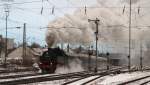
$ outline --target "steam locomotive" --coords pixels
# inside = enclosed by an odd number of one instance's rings
[[[82,67],[86,70],[87,69],[93,69],[93,67],[95,64],[95,57],[89,57],[85,55],[78,55],[78,53],[74,54],[67,54],[64,52],[65,51],[59,48],[48,48],[48,50],[44,52],[43,53],[39,60],[40,60],[39,65],[39,66],[42,71],[42,73],[55,73],[57,66],[61,66],[59,67],[64,66],[70,68],[70,63],[77,60],[78,62],[78,58],[82,63],[81,62]],[[100,58],[98,58],[98,66],[101,67],[101,66],[103,67],[102,65],[106,64],[106,59]]]
[[[40,61],[39,66],[42,71],[42,73],[54,73],[58,64],[61,65],[67,64],[68,55],[66,55],[66,53],[62,50],[59,48],[48,48],[48,51],[43,52],[42,56],[40,56]]]

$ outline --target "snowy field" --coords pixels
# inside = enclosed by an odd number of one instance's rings
[[[65,79],[64,79],[52,81],[40,82],[27,84],[20,84],[23,85],[60,85],[66,82],[76,79],[77,78],[73,78],[71,79],[67,78]]]
[[[13,76],[14,76],[17,75],[15,76],[20,75],[30,74],[34,74],[36,73],[32,71],[28,71],[26,72],[20,72],[8,73],[4,73],[0,74],[0,77]]]
[[[147,71],[142,71],[144,72],[137,71],[139,72],[125,73],[116,75],[112,74],[104,77],[102,77],[92,82],[91,82],[88,84],[86,85],[117,85],[119,83],[126,81],[135,79],[145,76],[150,75],[150,70],[149,72]],[[28,84],[23,84],[26,85],[60,85],[68,81],[73,80],[71,79],[61,79],[63,80],[50,81],[42,82],[38,83],[40,82],[36,83]],[[98,77],[97,76],[94,76],[87,78],[83,80],[81,80],[77,82],[70,84],[68,85],[79,85],[85,81],[87,81],[94,78],[94,77]],[[139,84],[134,84],[137,85]]]
[[[113,75],[106,76],[98,79],[88,84],[89,85],[93,84],[98,85],[117,85],[119,83],[126,81],[135,79],[149,75],[150,75],[150,70],[149,72],[143,71],[145,72],[140,72],[126,73],[115,75],[111,74]],[[139,84],[134,84],[137,85]]]

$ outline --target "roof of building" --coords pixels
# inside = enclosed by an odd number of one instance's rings
[[[35,57],[40,56],[40,55],[42,51],[41,52],[40,48],[36,48],[32,49],[28,47],[26,47],[26,58],[31,59]],[[23,59],[23,51],[22,53],[23,47],[19,47],[15,49],[15,50],[8,54],[8,59]]]

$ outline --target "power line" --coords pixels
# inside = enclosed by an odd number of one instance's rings
[[[36,3],[45,1],[49,2],[49,0],[41,0],[43,1],[39,0],[40,1],[31,1],[25,2],[15,3],[11,3],[7,5],[14,5],[25,4]],[[87,5],[87,8],[123,8],[122,6],[118,7],[120,6],[90,6],[88,7]],[[65,7],[57,7],[55,4],[55,7],[60,9],[61,8],[85,8],[85,6],[77,6],[67,7],[69,6]],[[145,6],[141,7],[140,8],[150,8],[150,7],[147,6],[143,7]],[[66,1],[69,3],[73,5],[70,1]],[[139,7],[134,6],[134,7],[131,8],[139,8]],[[4,4],[0,4],[0,6],[4,6]],[[35,9],[41,9],[39,8],[32,8]],[[126,7],[126,8],[130,8],[130,7]]]
[[[81,8],[85,9],[85,6],[69,6],[71,7],[68,6],[64,7],[66,6],[59,7],[61,6],[56,6],[55,4],[55,9],[70,9],[77,8]],[[123,8],[124,10],[124,6],[122,7],[123,6],[118,7],[112,6],[88,6],[86,5],[87,10],[89,7],[89,9],[92,8],[114,8],[112,9],[116,8],[120,8],[118,9]],[[143,9],[141,8],[145,9],[149,9],[150,7],[146,7],[142,6],[144,7],[140,6],[136,6],[131,8],[135,8],[140,9],[138,8]],[[40,8],[31,8],[31,7],[28,9],[42,9]],[[54,7],[49,7],[51,8],[43,8],[46,9],[52,9]],[[130,8],[126,6],[125,6],[125,8]],[[27,9],[29,8],[25,8],[23,9]],[[0,9],[2,9],[1,7]],[[0,4],[0,6],[1,6],[1,5]]]
[[[65,28],[71,28],[69,29],[74,28],[82,29],[80,27],[76,26],[69,26],[71,27],[65,26],[60,26],[62,27],[54,26],[43,27],[39,26],[28,26],[28,28],[33,28],[44,29],[49,28],[53,29],[54,27],[54,29]],[[113,28],[114,26],[115,29],[128,28],[130,28],[128,26],[124,25],[101,25],[100,27]],[[144,25],[142,26],[131,26],[131,28],[140,29],[138,28],[144,29],[148,28],[146,29],[150,28],[150,25]],[[8,29],[15,28],[19,28],[21,26],[18,26],[14,27],[8,27]],[[4,28],[6,27],[2,27],[0,28]],[[120,26],[122,28],[119,28]],[[116,28],[117,26],[118,28]]]
[[[14,23],[24,23],[22,22],[10,19],[7,20]],[[1,17],[0,18],[1,20],[5,20],[5,18]]]
[[[52,2],[48,1],[47,1],[49,5],[53,5],[53,10],[52,8],[53,14],[54,14],[55,10],[54,12],[55,8],[56,10],[55,6]],[[68,16],[63,16],[67,18],[67,22],[70,23],[70,19],[69,21]],[[62,12],[63,13],[65,12],[61,11],[63,10],[57,9],[58,10]],[[54,15],[55,17],[59,17],[55,15]],[[72,23],[71,22],[71,24],[72,24]]]
[[[28,9],[21,8],[19,7],[14,7],[17,8],[19,10],[23,11],[24,13],[24,11],[32,13],[39,16],[43,16],[46,20],[47,18],[47,17],[43,15],[40,14],[42,13],[36,13],[35,11]]]
[[[11,3],[7,5],[14,5],[25,4],[34,3],[41,2],[41,0],[39,1],[35,1],[25,2],[15,3]],[[0,6],[4,6],[4,4],[0,4]]]

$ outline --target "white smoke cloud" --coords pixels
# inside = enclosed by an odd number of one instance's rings
[[[59,29],[53,28],[48,29],[48,34],[51,35],[51,32],[53,37],[54,33],[55,35],[55,43],[63,42],[67,42],[72,43],[72,42],[81,43],[90,43],[95,39],[94,37],[94,33],[96,29],[95,30],[95,25],[94,23],[90,23],[89,25],[88,19],[95,19],[96,17],[100,19],[100,25],[99,30],[100,30],[104,31],[99,33],[101,33],[100,36],[101,38],[110,39],[118,39],[119,36],[121,39],[126,37],[126,34],[122,31],[124,30],[119,30],[119,31],[115,29],[109,29],[106,27],[103,26],[112,25],[123,25],[127,22],[127,18],[125,18],[121,15],[118,15],[116,11],[117,10],[114,10],[106,8],[98,9],[100,8],[95,8],[91,9],[88,9],[87,15],[84,14],[84,10],[83,9],[79,9],[72,15],[67,15],[63,18],[59,18],[56,20],[50,23],[49,26],[52,27],[50,26],[59,27],[57,28]],[[58,28],[64,26],[69,27],[70,26],[75,27],[77,28]],[[98,4],[95,6],[99,6],[102,4]],[[111,33],[111,35],[109,35],[109,30]],[[103,34],[106,34],[107,32],[107,35],[104,36]],[[110,28],[114,28],[116,27],[112,27]],[[51,31],[53,30],[53,33]],[[106,0],[108,1],[110,0]],[[54,42],[53,40],[52,42]],[[114,3],[115,5],[115,2]],[[106,29],[108,30],[105,30]]]
[[[88,43],[92,42],[95,38],[94,35],[95,29],[95,25],[94,23],[90,23],[89,24],[88,19],[93,19],[98,18],[100,19],[99,32],[99,40],[104,43],[117,41],[118,42],[123,43],[124,41],[124,46],[127,46],[128,46],[128,40],[129,34],[128,30],[129,16],[129,0],[97,0],[98,3],[93,6],[98,7],[100,8],[87,8],[87,15],[84,14],[84,9],[79,9],[75,11],[73,15],[65,15],[65,17],[61,18],[59,18],[56,20],[52,22],[50,22],[49,26],[56,26],[60,27],[65,26],[74,26],[78,28],[61,28],[57,29],[53,28],[54,29],[48,29],[48,32],[47,32],[49,35],[50,36],[54,34],[50,31],[53,31],[56,37],[55,39],[55,43],[63,42],[67,42],[71,43],[72,42],[81,43],[85,42]],[[149,47],[150,31],[147,26],[149,26],[149,22],[150,14],[149,16],[150,10],[150,9],[149,9],[145,7],[149,7],[150,1],[146,0],[132,0],[132,36],[132,56],[136,56],[139,55],[139,43],[141,40],[142,39],[145,48],[142,48],[146,51],[148,51],[144,54],[147,56],[149,52],[148,45]],[[121,46],[115,45],[115,47],[119,49],[123,47],[123,46]],[[125,4],[125,11],[123,14],[123,8]],[[138,9],[140,9],[139,14],[138,13]],[[105,7],[103,8],[100,7]],[[108,8],[111,7],[113,8]]]
[[[131,0],[131,3],[134,4],[138,3],[140,0]],[[122,2],[126,2],[126,3],[130,4],[130,0],[122,0]]]
[[[82,62],[78,59],[72,59],[74,60],[69,60],[68,65],[62,66],[57,66],[57,68],[55,72],[56,73],[66,73],[77,72],[84,71],[83,67],[82,66]]]

